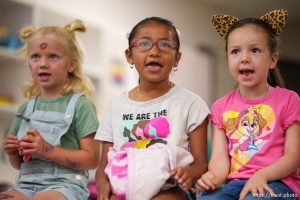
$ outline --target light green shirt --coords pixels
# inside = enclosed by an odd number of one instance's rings
[[[61,146],[66,149],[79,149],[79,140],[84,137],[88,135],[96,132],[99,125],[98,118],[97,119],[96,109],[92,102],[85,97],[86,96],[81,96],[76,102],[73,120],[68,131],[63,136],[61,140]],[[51,111],[60,112],[64,113],[66,110],[69,102],[73,94],[69,94],[64,96],[53,99],[43,99],[38,97],[35,104],[34,110]],[[10,134],[17,135],[21,123],[21,119],[15,117],[9,131]],[[19,107],[17,114],[23,114],[25,113],[28,102],[26,102]]]

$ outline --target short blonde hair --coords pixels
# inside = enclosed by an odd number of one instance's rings
[[[77,92],[81,92],[88,97],[91,97],[94,91],[94,87],[88,77],[85,76],[82,69],[83,57],[83,52],[79,44],[74,31],[85,32],[86,28],[84,24],[81,20],[75,20],[67,25],[63,27],[55,26],[47,26],[37,29],[31,26],[24,27],[20,32],[20,37],[27,42],[26,43],[23,48],[23,52],[27,54],[28,50],[28,44],[31,40],[33,38],[39,37],[47,35],[53,35],[59,39],[65,42],[66,48],[67,53],[70,58],[76,62],[76,67],[74,71],[68,75],[68,80],[64,86],[62,91],[63,95]],[[31,80],[24,84],[23,90],[23,94],[26,99],[30,99],[39,95],[40,95],[40,90],[37,84],[32,80]]]

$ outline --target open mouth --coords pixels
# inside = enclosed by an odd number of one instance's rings
[[[246,69],[242,69],[244,70],[240,70],[239,72],[242,76],[246,77],[250,77],[253,73],[254,75],[254,70]]]
[[[50,79],[48,78],[52,75],[50,73],[42,72],[43,73],[39,73],[38,76],[39,77],[41,81],[46,81]]]
[[[38,76],[50,76],[51,74],[50,73],[42,72],[43,73],[39,73]]]
[[[146,67],[156,67],[157,69],[157,67],[161,68],[162,66],[163,65],[157,62],[150,62],[146,64]]]

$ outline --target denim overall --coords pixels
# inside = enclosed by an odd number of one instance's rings
[[[61,193],[69,200],[83,200],[88,198],[89,193],[87,189],[88,173],[86,170],[76,170],[69,168],[67,168],[54,162],[46,160],[34,156],[27,162],[22,163],[19,175],[15,189],[26,194],[29,197],[33,196],[35,193],[52,189]],[[29,128],[33,128],[39,131],[40,133],[47,142],[55,146],[60,146],[61,137],[67,132],[73,119],[74,111],[76,102],[81,95],[76,93],[71,98],[69,102],[65,113],[46,111],[34,110],[36,99],[29,101],[24,116],[16,116],[23,119],[22,120],[17,136],[19,140],[24,136]]]

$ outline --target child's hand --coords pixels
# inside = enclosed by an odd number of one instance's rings
[[[220,184],[219,182],[218,184],[218,179],[214,174],[209,171],[207,172],[201,176],[201,178],[197,180],[196,184],[196,188],[201,191],[209,190],[213,190],[217,188]]]
[[[6,152],[9,157],[19,157],[19,153],[18,149],[19,145],[19,142],[17,137],[13,135],[8,135],[4,141],[3,144],[3,148],[5,152]]]
[[[177,168],[173,170],[172,170],[170,174],[182,187],[185,191],[187,191],[192,187],[193,183],[191,176],[189,174],[187,169],[185,168]]]
[[[111,194],[113,193],[111,185],[108,179],[106,178],[102,178],[98,181],[97,186],[97,194],[98,192],[97,200],[106,200],[117,199],[114,197],[116,196]],[[98,185],[99,183],[99,187]]]
[[[274,195],[274,193],[272,189],[268,186],[267,181],[267,180],[263,174],[259,171],[257,171],[257,172],[253,174],[251,178],[248,180],[240,194],[240,200],[244,199],[248,194],[250,191],[252,194],[252,195],[262,196],[266,192],[271,193],[269,194]]]
[[[54,149],[54,147],[50,144],[44,140],[44,139],[38,131],[34,129],[29,129],[26,134],[21,140],[20,146],[22,147],[25,158],[26,160],[26,156],[36,155],[37,156],[44,158],[46,157],[46,154],[52,153]]]

